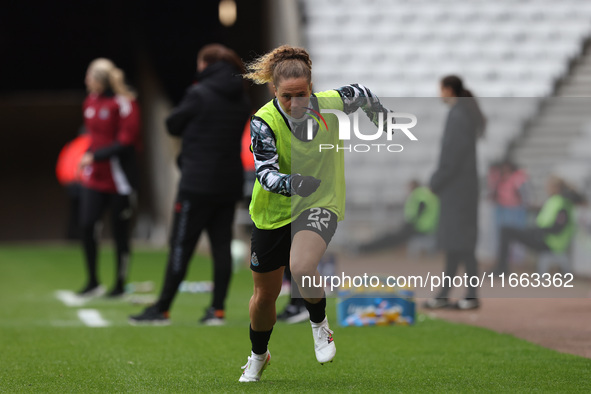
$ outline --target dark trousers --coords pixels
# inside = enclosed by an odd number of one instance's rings
[[[66,186],[66,188],[68,199],[68,213],[66,237],[69,240],[81,240],[82,234],[81,236],[80,219],[82,186],[77,183],[73,183]]]
[[[446,263],[444,275],[453,278],[456,274],[460,264],[464,263],[466,273],[469,278],[473,276],[478,276],[478,268],[474,250],[468,251],[446,251]],[[448,298],[451,287],[447,280],[444,285],[441,290],[437,298]],[[469,285],[469,282],[466,298],[477,298],[477,288]]]
[[[117,264],[115,288],[122,289],[127,278],[130,249],[130,224],[133,213],[130,196],[113,193],[105,193],[83,187],[81,195],[80,225],[82,232],[82,239],[88,274],[89,285],[95,285],[99,284],[97,273],[97,224],[106,209],[110,209],[111,219],[111,229],[115,243]]]
[[[369,243],[361,245],[359,248],[359,252],[368,252],[375,251],[387,248],[393,248],[397,247],[410,239],[414,235],[418,234],[413,225],[409,223],[404,223],[406,224],[397,231],[398,232],[383,235],[383,236]]]
[[[512,227],[501,227],[498,257],[498,264],[495,271],[499,273],[504,272],[508,272],[508,262],[509,248],[513,242],[517,242],[526,246],[535,251],[547,251],[549,249],[544,240],[545,235],[539,228],[528,228],[524,229]]]
[[[232,238],[232,227],[235,211],[236,199],[227,197],[223,195],[204,195],[180,191],[175,202],[172,233],[170,241],[170,248],[163,287],[157,305],[163,311],[169,310],[178,290],[180,284],[186,275],[187,269],[202,231],[207,230],[210,239],[214,265],[214,289],[211,307],[223,311],[232,272],[231,242]]]

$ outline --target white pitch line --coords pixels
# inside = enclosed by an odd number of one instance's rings
[[[72,291],[66,290],[59,290],[55,292],[56,298],[61,301],[67,306],[74,307],[83,306],[87,301],[87,300],[77,295]]]
[[[94,309],[80,309],[77,313],[79,318],[86,326],[93,327],[104,327],[109,325],[109,322],[103,319],[98,310]]]

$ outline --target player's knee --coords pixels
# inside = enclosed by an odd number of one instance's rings
[[[316,272],[316,267],[311,264],[300,264],[296,263],[291,265],[291,271],[293,279],[299,284],[301,285],[302,280],[307,277],[311,277],[315,276]]]
[[[255,293],[251,300],[252,303],[259,307],[265,308],[275,304],[278,295],[276,292],[266,289],[256,289]]]

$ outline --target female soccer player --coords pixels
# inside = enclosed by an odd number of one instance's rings
[[[84,103],[83,110],[85,125],[91,139],[90,148],[80,161],[81,175],[83,189],[81,199],[81,225],[83,236],[83,244],[88,274],[88,283],[78,294],[82,296],[98,296],[104,294],[105,290],[99,283],[96,264],[97,254],[96,225],[107,206],[111,212],[112,232],[115,240],[117,262],[116,281],[108,296],[121,296],[124,292],[124,287],[127,276],[130,249],[129,244],[129,225],[132,213],[131,197],[134,192],[137,171],[136,164],[136,150],[139,144],[140,130],[139,108],[135,100],[135,94],[125,85],[123,72],[108,59],[100,58],[93,61],[88,68],[85,81],[89,94]]]
[[[239,381],[244,382],[259,381],[271,357],[267,347],[276,319],[276,300],[280,292],[284,268],[289,264],[310,316],[317,360],[321,363],[329,362],[334,358],[336,350],[325,312],[326,300],[323,288],[304,287],[303,277],[319,277],[318,264],[336,230],[337,222],[343,219],[345,198],[343,149],[319,151],[320,144],[340,146],[337,117],[332,114],[322,113],[322,109],[337,109],[349,114],[361,107],[377,126],[380,112],[386,118],[388,112],[368,89],[356,84],[314,94],[312,88],[311,58],[304,49],[284,45],[257,59],[249,65],[246,78],[258,84],[272,83],[275,98],[260,109],[251,119],[251,137],[257,177],[249,211],[255,225],[251,242],[251,269],[253,273],[254,293],[250,301],[250,337],[253,349]]]

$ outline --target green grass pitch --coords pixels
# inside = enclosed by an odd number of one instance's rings
[[[309,324],[288,325],[277,323],[269,346],[273,358],[260,383],[239,383],[238,379],[249,352],[247,307],[252,288],[250,273],[246,267],[236,273],[232,282],[227,307],[227,325],[222,327],[203,327],[196,322],[210,302],[209,294],[179,294],[172,310],[172,325],[168,327],[133,327],[128,325],[127,316],[142,309],[125,301],[93,300],[84,307],[98,310],[112,326],[95,328],[85,327],[77,317],[76,308],[65,306],[53,296],[56,289],[78,290],[83,284],[83,267],[79,247],[1,246],[0,251],[0,392],[210,392],[214,391],[315,392],[368,392],[391,391],[401,392],[482,391],[591,391],[591,360],[546,349],[519,339],[487,330],[427,318],[412,327],[339,328],[336,324],[335,299],[328,299],[328,315],[335,333],[337,355],[333,363],[321,366],[315,360]],[[153,280],[159,287],[166,260],[166,251],[138,250],[133,254],[131,281]],[[211,280],[211,263],[208,257],[197,257],[191,264],[188,280]],[[113,272],[112,251],[103,249],[100,262],[102,279],[110,286]],[[286,300],[283,296],[278,302],[281,309]]]

